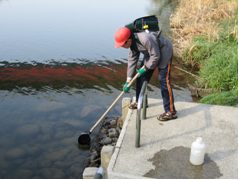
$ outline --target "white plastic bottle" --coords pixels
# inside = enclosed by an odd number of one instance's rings
[[[205,152],[205,147],[206,147],[204,143],[202,142],[202,138],[200,137],[198,137],[195,142],[192,143],[191,148],[190,159],[190,163],[194,165],[199,165],[203,164],[204,160]]]

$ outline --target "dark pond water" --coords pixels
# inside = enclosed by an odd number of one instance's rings
[[[155,14],[159,17],[160,22],[165,34],[168,30],[169,26],[168,18],[172,10],[173,1],[165,0],[130,0],[100,0],[83,1],[75,0],[0,0],[0,113],[0,178],[48,178],[79,178],[84,168],[85,160],[89,149],[78,146],[76,139],[81,132],[88,132],[121,92],[126,79],[126,72],[128,51],[122,48],[114,49],[114,34],[117,29],[139,17]],[[172,79],[175,101],[183,101],[190,102],[194,101],[187,88],[192,82],[186,75],[173,67]],[[148,97],[161,98],[160,88],[156,71],[150,83]],[[107,116],[121,116],[121,100],[113,108]],[[124,96],[135,97],[135,87],[132,87],[130,93]],[[93,132],[93,136],[97,134],[97,129]]]

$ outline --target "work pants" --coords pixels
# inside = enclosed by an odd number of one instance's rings
[[[172,60],[170,60],[168,64],[165,68],[161,69],[158,68],[158,72],[159,82],[161,86],[161,93],[163,101],[164,108],[165,112],[170,111],[176,111],[174,105],[174,100],[170,77],[171,67]],[[150,70],[149,68],[149,70],[139,77],[136,82],[136,102],[138,102],[138,100],[141,89],[144,82],[145,81],[149,82],[154,72],[154,70]],[[142,61],[140,68],[145,64]]]

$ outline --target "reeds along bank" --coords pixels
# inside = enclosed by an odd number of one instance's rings
[[[206,35],[208,42],[216,42],[219,37],[220,28],[218,26],[220,22],[225,19],[229,19],[235,16],[235,12],[238,7],[238,1],[236,0],[226,1],[228,0],[180,0],[177,7],[173,13],[170,18],[170,24],[172,35],[174,50],[174,55],[178,57],[182,57],[182,56],[188,47],[190,52],[197,47],[191,43],[194,37],[201,35]],[[236,23],[233,32],[227,32],[230,33],[235,33],[237,38],[238,27]]]

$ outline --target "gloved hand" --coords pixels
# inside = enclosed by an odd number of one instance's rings
[[[127,87],[127,85],[130,83],[128,82],[127,81],[123,87],[123,89],[124,93],[128,93],[128,91],[129,91],[131,87]]]
[[[143,67],[138,70],[136,71],[139,73],[138,78],[147,71],[145,68],[146,67]]]

